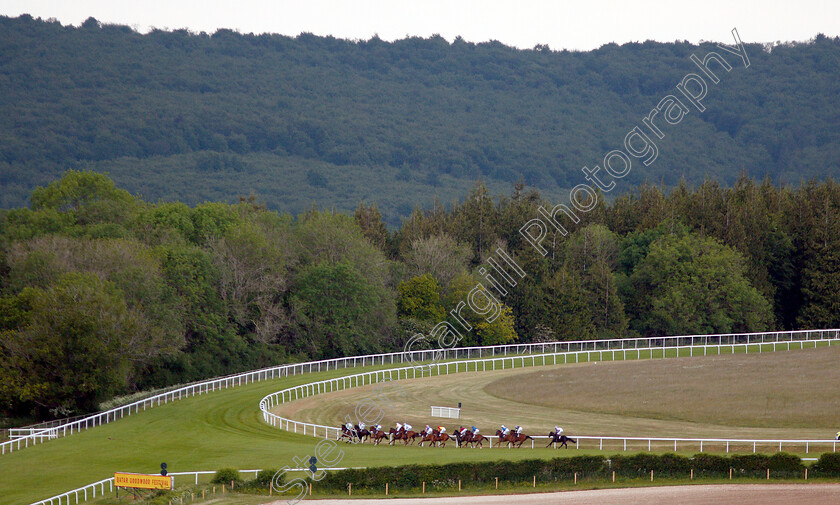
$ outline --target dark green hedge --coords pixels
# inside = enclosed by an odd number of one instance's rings
[[[799,457],[787,453],[722,456],[700,453],[691,458],[672,454],[650,454],[616,455],[609,458],[598,456],[580,456],[547,460],[504,461],[437,465],[416,465],[349,470],[328,473],[318,484],[319,488],[329,490],[346,490],[348,483],[353,483],[353,490],[382,489],[387,482],[391,489],[419,489],[423,481],[429,489],[457,488],[459,479],[464,484],[492,484],[497,477],[500,483],[530,483],[535,476],[538,483],[572,479],[576,473],[578,479],[599,478],[610,478],[613,470],[617,476],[628,478],[644,478],[654,471],[655,476],[686,478],[693,468],[696,478],[728,476],[729,470],[733,468],[733,477],[764,477],[768,468],[774,478],[801,477],[805,468]],[[815,467],[820,469],[814,476],[840,476],[840,454],[824,454]]]
[[[471,463],[455,463],[443,465],[413,465],[397,467],[384,467],[331,472],[318,484],[319,488],[334,489],[346,489],[348,483],[352,483],[354,489],[381,488],[387,483],[394,489],[409,489],[421,487],[422,482],[437,489],[457,487],[458,480],[465,482],[486,484],[493,483],[497,477],[500,483],[515,483],[531,481],[535,475],[539,482],[550,482],[566,478],[572,478],[575,472],[580,478],[603,475],[606,463],[603,457],[595,456],[577,456],[570,458],[559,458],[551,460],[526,460],[515,462],[506,461]]]
[[[814,476],[817,477],[840,477],[840,453],[823,453],[820,457],[816,464],[812,467]]]

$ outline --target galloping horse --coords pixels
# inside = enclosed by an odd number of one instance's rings
[[[565,435],[557,435],[556,432],[552,432],[547,435],[552,439],[546,447],[548,447],[554,443],[560,443],[562,447],[568,448],[567,441],[569,441],[573,443],[577,443],[576,440],[570,438]]]
[[[488,440],[485,436],[480,434],[474,435],[471,433],[467,435],[469,438],[466,442],[471,444],[471,448],[474,448],[476,443],[480,447],[478,448],[483,449],[483,441]]]
[[[365,443],[363,442],[370,437],[372,433],[369,430],[365,429],[360,429],[358,425],[356,425],[355,428],[356,435],[361,443]]]
[[[337,437],[337,441],[339,440],[346,439],[345,442],[349,443],[353,441],[354,437],[354,435],[351,431],[347,430],[345,426],[343,425],[340,426],[341,432]]]
[[[483,448],[483,442],[488,439],[481,434],[475,435],[469,430],[461,437],[460,432],[456,431],[454,436],[458,442],[458,447],[460,447],[464,444],[470,444],[471,448],[474,448],[476,443],[478,444],[480,449]]]
[[[472,434],[468,429],[462,436],[460,430],[455,430],[452,436],[456,441],[457,447],[461,447],[464,444],[468,443],[471,438]]]
[[[418,434],[421,438],[420,443],[419,441],[419,446],[422,447],[424,442],[430,442],[430,447],[435,444],[434,443],[434,438],[437,434],[437,430],[433,430],[432,433],[428,434],[425,431]]]
[[[395,440],[404,440],[405,445],[409,445],[409,442],[413,443],[418,435],[416,432],[412,431],[405,432],[402,428],[399,432],[394,428],[390,428],[390,430],[388,434],[389,438],[389,445],[394,445]]]
[[[432,440],[431,438],[432,445],[436,444],[440,447],[445,447],[445,442],[451,438],[448,433],[439,433],[438,431],[434,431],[432,435]]]
[[[526,435],[518,435],[514,432],[510,432],[507,436],[502,434],[501,430],[497,430],[496,434],[499,438],[498,446],[500,446],[502,442],[507,442],[509,447],[513,446],[511,445],[519,444],[515,447],[519,448],[525,440],[533,438]]]
[[[370,435],[373,441],[374,445],[379,445],[382,439],[386,438],[389,436],[385,432],[381,430],[378,430]]]

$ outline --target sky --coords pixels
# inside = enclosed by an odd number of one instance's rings
[[[91,16],[104,23],[125,24],[145,33],[152,28],[169,29],[186,28],[194,32],[213,32],[219,28],[235,29],[243,33],[278,33],[293,36],[305,32],[342,38],[368,40],[375,34],[387,41],[413,36],[427,37],[438,34],[451,41],[458,35],[471,42],[497,40],[512,47],[531,48],[538,44],[548,44],[552,49],[589,50],[604,44],[651,40],[670,42],[677,40],[732,42],[731,30],[736,27],[743,42],[807,41],[820,32],[831,37],[840,36],[840,0],[763,0],[746,2],[735,0],[662,0],[612,1],[599,0],[549,1],[523,0],[447,0],[358,0],[354,1],[314,0],[298,1],[276,0],[199,1],[195,0],[106,0],[0,0],[0,14],[14,17],[26,13],[46,19],[54,18],[65,24],[77,25]]]

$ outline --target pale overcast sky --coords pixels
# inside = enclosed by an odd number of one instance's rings
[[[236,29],[244,33],[279,33],[293,36],[303,32],[353,39],[368,39],[374,34],[388,41],[414,35],[426,37],[438,33],[450,41],[459,35],[468,41],[479,42],[495,39],[512,46],[530,48],[537,44],[547,44],[553,49],[592,49],[610,42],[687,40],[694,43],[703,40],[731,42],[730,30],[736,26],[743,42],[805,41],[820,32],[832,37],[840,35],[840,0],[773,0],[742,2],[735,0],[649,0],[627,1],[577,0],[573,2],[524,0],[443,1],[439,0],[369,0],[359,1],[311,0],[304,1],[270,0],[209,1],[187,0],[108,1],[88,0],[0,0],[0,14],[14,17],[26,12],[36,17],[57,19],[63,23],[77,25],[90,16],[107,23],[125,24],[145,33],[151,27],[213,32],[218,28]]]

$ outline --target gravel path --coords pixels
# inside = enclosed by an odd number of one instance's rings
[[[300,505],[424,505],[431,504],[454,505],[498,505],[507,504],[538,505],[547,504],[570,505],[744,505],[820,505],[840,503],[840,484],[771,484],[767,485],[703,485],[595,490],[509,495],[469,496],[420,499],[404,499],[302,500]],[[278,501],[266,505],[286,505],[286,501]]]

